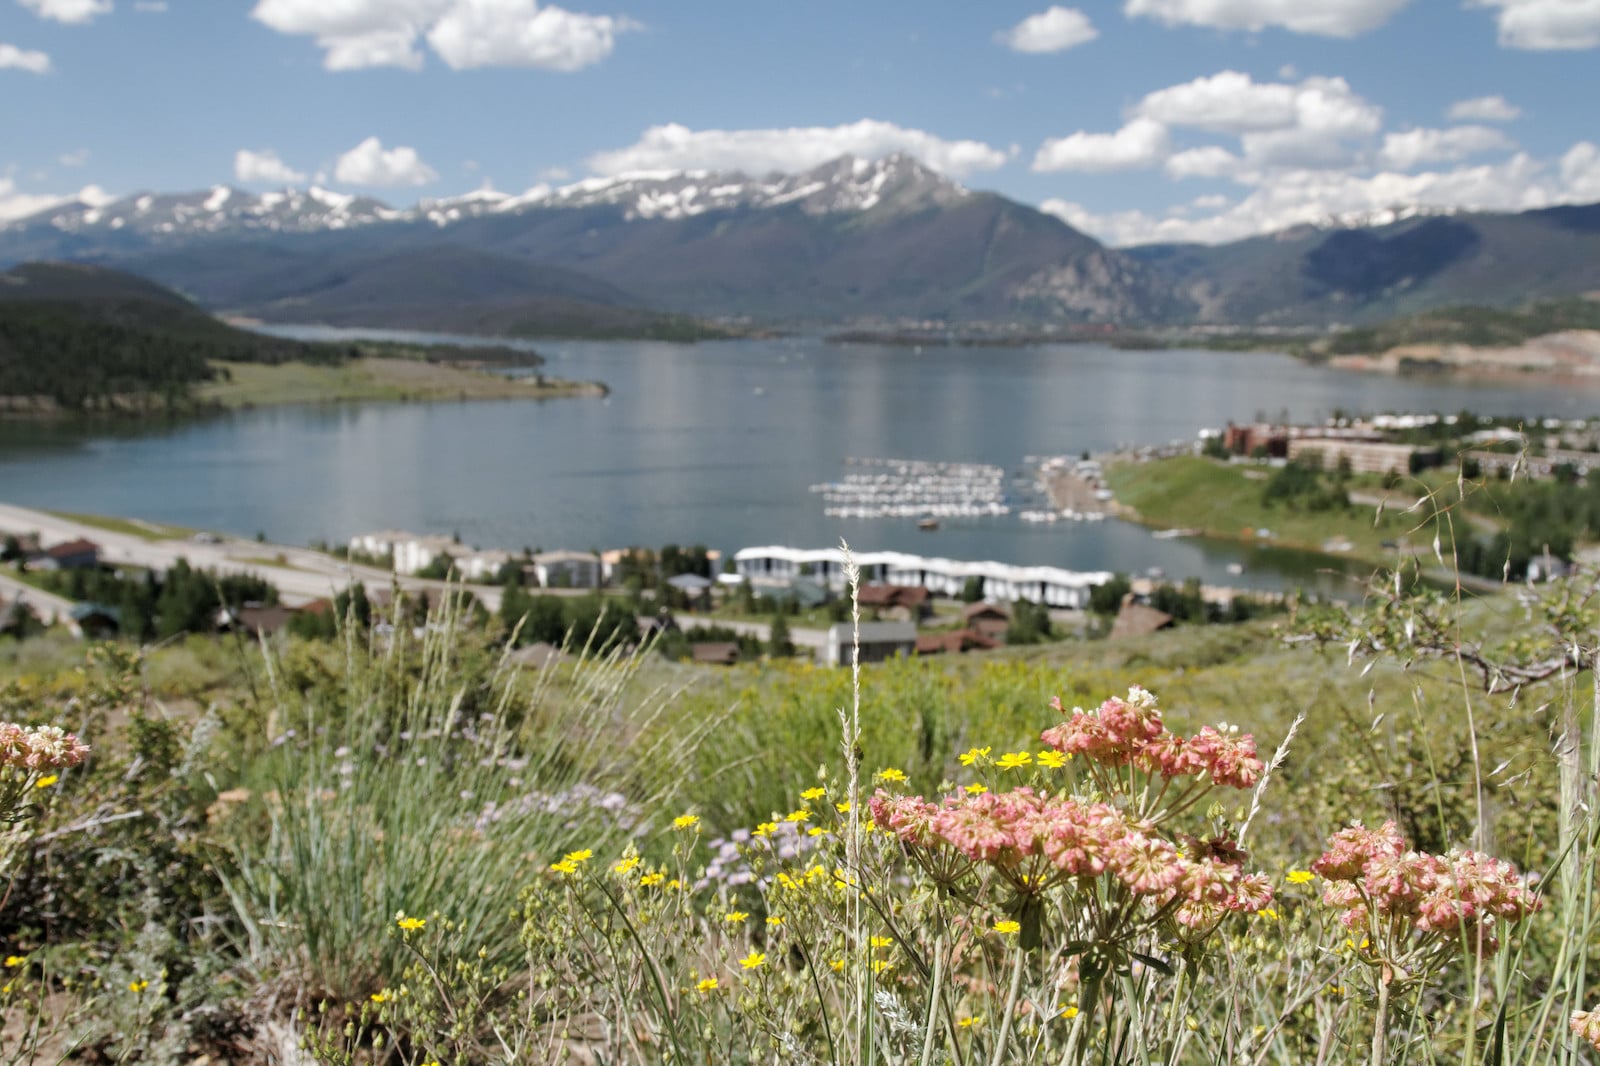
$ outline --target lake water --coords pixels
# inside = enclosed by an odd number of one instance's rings
[[[1024,457],[1107,449],[1120,443],[1192,440],[1199,428],[1264,416],[1314,420],[1335,411],[1456,411],[1573,417],[1600,414],[1600,392],[1546,384],[1493,384],[1390,378],[1316,368],[1279,355],[1195,352],[1130,352],[1089,345],[1004,349],[928,349],[827,345],[814,337],[683,345],[647,343],[539,342],[553,376],[605,381],[613,391],[607,399],[331,406],[264,409],[156,427],[0,425],[0,500],[50,509],[126,515],[295,543],[342,542],[356,532],[386,528],[451,533],[477,546],[574,548],[703,543],[726,550],[765,543],[824,548],[845,537],[860,550],[894,549],[964,559],[1141,572],[1150,567],[1234,585],[1327,584],[1324,557],[1191,539],[1155,541],[1145,529],[1120,523],[1029,525],[1014,518],[945,521],[940,532],[920,532],[911,519],[832,519],[807,486],[843,476],[847,456],[988,462],[1021,474]],[[279,331],[316,339],[349,337],[356,331],[305,328]],[[1226,573],[1235,560],[1248,567],[1241,577]]]

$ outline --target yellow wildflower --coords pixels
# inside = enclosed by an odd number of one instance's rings
[[[665,888],[668,890],[677,890],[682,889],[683,883],[678,878],[673,878],[666,883]]]
[[[959,1019],[958,1026],[963,1029],[969,1029],[981,1025],[983,1020],[982,1016],[967,1016]]]
[[[27,960],[25,956],[10,955],[4,959],[4,966],[7,968],[15,968],[24,964]]]
[[[1060,1017],[1069,1020],[1076,1017],[1080,1011],[1076,1006],[1068,1005],[1061,1008]]]
[[[835,804],[836,810],[840,813],[848,813],[851,809],[851,805],[849,801],[842,801]]]
[[[620,874],[626,874],[638,866],[641,860],[638,856],[630,856],[617,862],[613,867],[614,872]]]
[[[896,768],[890,767],[879,771],[876,776],[880,781],[902,783],[908,780],[907,775],[902,771]]]
[[[59,779],[59,775],[51,774],[39,778],[35,784],[35,788],[42,789],[50,787],[58,783]]]
[[[1014,920],[1003,920],[994,922],[993,931],[1005,935],[1013,935],[1019,933],[1021,928],[1020,923]]]
[[[1314,878],[1314,874],[1307,870],[1290,870],[1287,874],[1286,880],[1293,884],[1303,884],[1311,882]]]
[[[823,798],[826,794],[826,789],[822,787],[814,787],[800,793],[800,798],[805,801],[814,801]]]
[[[581,849],[567,853],[562,860],[579,864],[593,858],[593,853],[592,849]]]
[[[989,757],[991,751],[991,747],[987,747],[979,748],[975,747],[962,754],[958,757],[963,766],[971,766],[980,759]]]
[[[778,927],[783,924],[783,920],[782,916],[772,915],[766,918],[766,924],[770,927]]]
[[[135,993],[140,993],[147,989],[149,984],[148,980],[136,980],[129,984],[129,990]]]
[[[1036,760],[1039,765],[1048,768],[1060,768],[1065,765],[1066,757],[1063,753],[1055,750],[1046,750],[1037,753]]]
[[[842,972],[846,963],[841,959],[834,959],[829,962],[831,970],[835,972]]]
[[[370,995],[370,1000],[375,1003],[384,1003],[390,998],[387,992],[383,991],[379,991]]]
[[[414,931],[422,929],[426,924],[426,919],[405,916],[403,913],[397,917],[397,926],[403,930],[408,931]]]
[[[578,870],[577,864],[570,860],[564,860],[551,864],[550,870],[564,874],[576,874]]]
[[[890,969],[893,967],[894,963],[890,960],[877,959],[872,962],[872,969],[874,974],[878,974]]]
[[[1259,917],[1270,920],[1277,920],[1280,914],[1273,908],[1267,907],[1258,910],[1254,913]]]
[[[808,820],[811,816],[811,812],[803,808],[791,812],[785,816],[785,821],[793,823],[802,822]]]
[[[1028,765],[1032,762],[1032,755],[1027,752],[1010,752],[1002,755],[996,764],[1000,769],[1005,770],[1018,768]]]
[[[673,826],[675,829],[682,830],[693,828],[698,824],[700,820],[698,816],[691,814],[683,814],[674,819]]]
[[[747,912],[739,911],[730,911],[724,917],[724,921],[730,924],[740,924],[745,922],[749,916]]]
[[[880,936],[874,936],[870,938],[870,945],[874,948],[884,948],[892,946],[894,942],[892,938]]]
[[[776,822],[763,822],[758,824],[754,831],[754,835],[758,837],[765,837],[776,831],[777,827]]]
[[[709,993],[719,987],[719,980],[715,977],[708,977],[698,982],[696,986],[697,991],[701,993]]]
[[[980,795],[989,791],[986,786],[978,783],[966,785],[964,790],[969,794],[974,795]]]
[[[754,970],[762,966],[766,960],[766,954],[759,952],[753,951],[747,956],[740,961],[740,966],[747,971]]]
[[[807,835],[811,837],[817,837],[827,835],[829,831],[827,829],[820,827],[814,826],[807,829]]]
[[[664,873],[658,872],[652,872],[642,876],[640,882],[641,887],[650,887],[661,884],[665,879]]]

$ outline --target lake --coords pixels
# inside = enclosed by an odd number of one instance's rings
[[[1130,352],[1092,345],[917,350],[874,346],[830,346],[813,337],[682,345],[635,342],[538,342],[552,376],[605,381],[613,390],[607,399],[363,405],[261,409],[159,426],[0,424],[0,500],[42,508],[132,516],[290,543],[343,542],[354,533],[385,528],[452,534],[480,547],[590,548],[701,543],[727,550],[764,543],[823,548],[844,537],[860,550],[894,549],[962,559],[1141,572],[1152,566],[1225,584],[1277,587],[1287,581],[1329,587],[1324,556],[1193,539],[1154,540],[1145,529],[1115,521],[1030,526],[1015,517],[945,522],[938,532],[919,531],[911,519],[834,519],[807,486],[842,477],[847,456],[986,462],[1022,475],[1024,456],[1097,451],[1124,444],[1192,440],[1199,428],[1264,416],[1310,420],[1335,411],[1475,411],[1505,415],[1578,417],[1600,414],[1600,393],[1566,385],[1388,378],[1312,367],[1283,355],[1182,351]],[[425,340],[429,335],[307,328],[273,331],[314,340],[376,335]],[[1240,577],[1226,571],[1237,560],[1248,568]]]

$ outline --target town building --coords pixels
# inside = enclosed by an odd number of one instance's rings
[[[931,594],[922,586],[873,584],[861,586],[858,592],[858,603],[863,612],[870,612],[879,620],[906,621],[919,625],[931,612]]]
[[[74,539],[45,549],[29,558],[26,563],[30,569],[41,571],[54,571],[80,569],[93,569],[99,565],[99,547],[95,542],[84,539]]]
[[[1442,456],[1438,449],[1420,448],[1416,445],[1367,440],[1356,440],[1331,437],[1299,437],[1288,440],[1287,457],[1291,462],[1316,457],[1324,470],[1332,470],[1346,462],[1353,473],[1404,475],[1420,469],[1440,465]]]
[[[598,588],[600,584],[601,560],[597,554],[574,551],[550,551],[534,555],[529,566],[524,569],[538,586],[549,588]]]
[[[916,626],[908,622],[862,622],[859,628],[859,639],[852,624],[846,623],[835,624],[828,629],[824,649],[824,662],[830,666],[850,666],[855,649],[859,644],[860,663],[865,664],[885,661],[900,656],[909,656],[915,652],[917,641]]]
[[[914,653],[919,656],[938,654],[959,654],[974,650],[991,650],[1000,646],[998,642],[971,629],[963,629],[947,632],[918,634]]]

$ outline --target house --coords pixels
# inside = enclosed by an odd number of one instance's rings
[[[681,573],[667,579],[667,584],[683,592],[692,598],[701,594],[714,587],[715,582],[710,579],[694,573]]]
[[[1008,630],[1011,617],[1009,610],[1003,606],[979,601],[965,606],[961,613],[961,619],[965,627],[989,639],[998,641],[1003,640]]]
[[[433,565],[440,557],[466,554],[467,550],[451,537],[436,535],[418,536],[395,544],[393,550],[393,568],[397,574],[414,575]]]
[[[974,650],[991,650],[1000,646],[998,642],[971,629],[964,629],[948,632],[919,634],[916,643],[915,654],[920,656],[938,654],[959,654]]]
[[[46,571],[81,569],[93,569],[99,565],[98,544],[84,539],[75,539],[48,548],[29,559],[28,564],[30,569]]]
[[[217,624],[219,629],[241,631],[257,637],[270,636],[287,626],[295,612],[290,608],[280,605],[265,605],[258,603],[252,603],[236,608],[223,608],[219,613]]]
[[[116,635],[120,629],[120,612],[118,608],[92,603],[78,603],[71,610],[72,628],[81,638],[90,640],[107,639]]]
[[[728,666],[736,664],[739,659],[739,648],[736,642],[703,642],[690,645],[692,661],[698,663]]]
[[[1109,639],[1146,635],[1175,625],[1173,616],[1149,606],[1137,603],[1131,591],[1123,597],[1120,607],[1109,634]]]
[[[465,581],[483,583],[497,581],[504,566],[512,561],[513,556],[509,552],[501,550],[484,550],[463,554],[454,560],[457,575]]]
[[[915,652],[917,637],[917,627],[910,622],[893,621],[889,622],[865,622],[860,625],[859,641],[860,663],[880,662],[899,656],[909,656]],[[827,665],[834,666],[850,665],[857,638],[850,623],[839,623],[828,628],[824,652]]]
[[[1403,475],[1424,468],[1438,466],[1442,461],[1442,454],[1437,448],[1420,448],[1414,445],[1324,437],[1290,439],[1286,456],[1291,461],[1315,457],[1325,470],[1332,470],[1345,462],[1354,473]]]
[[[931,594],[921,586],[873,584],[860,587],[858,591],[858,603],[862,610],[873,612],[876,617],[887,620],[921,623],[931,612]]]
[[[572,551],[551,551],[535,555],[523,572],[539,586],[549,588],[598,588],[600,583],[601,563],[599,556],[591,553]]]

